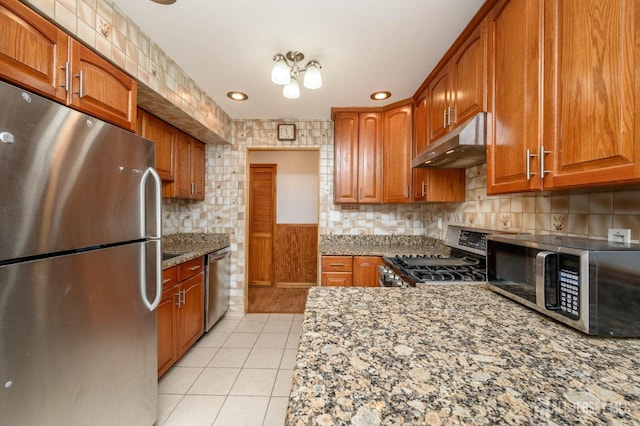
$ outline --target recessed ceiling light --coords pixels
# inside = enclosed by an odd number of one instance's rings
[[[248,95],[242,92],[238,91],[231,91],[227,93],[227,97],[235,101],[244,101],[248,99]]]
[[[164,5],[168,5],[172,4],[176,2],[176,0],[150,0],[156,3]]]
[[[371,99],[376,100],[383,100],[387,99],[391,97],[391,92],[387,91],[379,91],[375,92],[370,95]]]

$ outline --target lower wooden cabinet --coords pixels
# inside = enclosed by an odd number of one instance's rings
[[[163,292],[161,301],[157,309],[157,334],[158,377],[160,377],[174,365],[204,333],[204,259],[201,257],[163,271]]]
[[[322,286],[367,286],[374,287],[378,286],[378,277],[377,266],[382,263],[381,258],[376,256],[322,256]]]

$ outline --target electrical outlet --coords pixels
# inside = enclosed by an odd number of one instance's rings
[[[608,241],[616,243],[626,244],[630,244],[630,229],[616,228],[608,228]]]

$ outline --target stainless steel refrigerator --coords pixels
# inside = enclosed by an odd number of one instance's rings
[[[153,425],[157,418],[157,338],[155,309],[161,297],[160,200],[160,181],[153,168],[155,164],[155,144],[131,133],[8,84],[0,83],[0,425]]]

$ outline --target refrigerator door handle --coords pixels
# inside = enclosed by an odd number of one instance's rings
[[[156,239],[161,239],[161,179],[155,170],[151,167],[148,167],[143,174],[140,185],[140,206],[141,204],[140,216],[141,236]],[[153,177],[155,185],[155,213],[155,235],[146,236],[146,182],[149,176]]]
[[[155,255],[155,266],[156,286],[155,299],[151,303],[147,298],[147,271],[146,264],[147,244],[142,245],[140,261],[140,289],[142,301],[149,311],[154,311],[160,303],[162,292],[162,283],[161,256],[160,241],[158,240],[148,242],[156,244]]]

